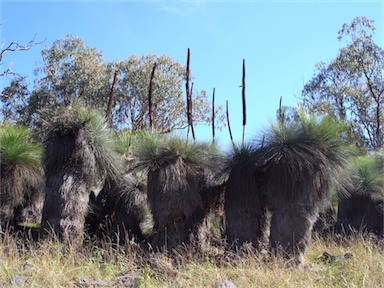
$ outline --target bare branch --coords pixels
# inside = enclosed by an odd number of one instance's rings
[[[0,66],[4,64],[3,60],[3,56],[7,53],[9,52],[26,51],[30,50],[33,47],[37,45],[42,44],[45,40],[37,42],[35,42],[36,34],[35,34],[32,40],[29,41],[26,45],[22,45],[15,41],[10,42],[5,48],[4,46],[4,42],[1,46],[0,55]],[[12,62],[9,67],[0,73],[0,77],[6,76],[10,75],[19,78],[26,78],[21,76],[17,73],[13,72],[11,68],[13,64]]]

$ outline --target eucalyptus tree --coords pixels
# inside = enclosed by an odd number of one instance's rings
[[[18,206],[24,206],[27,198],[33,201],[38,200],[42,193],[44,178],[43,170],[41,165],[42,147],[34,141],[30,130],[25,127],[6,124],[0,126],[0,181],[1,185],[0,192],[0,230],[2,230],[17,216],[14,212]]]
[[[0,100],[2,104],[1,115],[3,123],[4,122],[16,123],[21,124],[28,124],[27,108],[29,99],[31,95],[26,81],[24,78],[16,77],[11,81],[9,85],[4,88],[0,95]]]
[[[4,88],[1,98],[7,117],[21,121],[27,124],[39,124],[40,118],[45,109],[50,109],[62,104],[66,105],[74,100],[89,106],[106,111],[109,101],[109,97],[113,86],[114,96],[114,101],[110,101],[111,121],[114,126],[137,130],[149,128],[149,85],[150,81],[152,98],[151,113],[154,128],[159,131],[166,132],[187,127],[185,98],[183,94],[183,82],[186,76],[185,68],[168,56],[145,55],[141,56],[131,55],[126,60],[109,62],[104,60],[102,52],[90,47],[86,46],[81,38],[68,35],[64,38],[57,40],[42,50],[42,64],[35,69],[35,81],[33,89],[29,89],[25,81],[17,79]],[[204,90],[191,89],[194,106],[193,113],[195,125],[211,123],[210,110],[207,96]],[[219,128],[223,120],[220,106],[216,106],[216,123]],[[151,82],[151,73],[156,62],[156,67]]]
[[[29,125],[39,123],[41,115],[43,114],[45,109],[53,109],[62,104],[66,105],[75,100],[84,104],[94,107],[105,109],[108,97],[109,88],[113,73],[105,62],[102,53],[94,48],[87,47],[81,38],[68,35],[65,38],[54,41],[51,46],[47,46],[41,51],[42,60],[42,64],[35,69],[35,81],[32,89],[30,89],[28,83],[22,78],[18,77],[12,80],[10,84],[4,88],[1,94],[1,100],[5,108],[4,113],[4,117],[8,119]]]
[[[371,149],[378,149],[382,147],[384,142],[383,114],[384,108],[384,80],[383,76],[384,58],[384,51],[381,46],[374,42],[374,22],[364,17],[357,17],[349,24],[344,24],[339,33],[339,40],[346,41],[346,46],[341,48],[336,58],[328,63],[321,62],[316,67],[315,75],[304,87],[302,93],[304,106],[310,110],[337,117],[341,121],[346,123],[350,133],[350,140],[361,146]]]
[[[185,79],[185,68],[169,56],[164,55],[158,56],[148,54],[139,57],[135,55],[130,56],[127,60],[110,64],[118,70],[120,75],[115,95],[114,119],[114,123],[125,126],[133,130],[147,129],[150,128],[149,117],[149,106],[148,102],[149,86],[154,65],[156,64],[152,81],[152,109],[153,125],[156,130],[160,132],[166,132],[187,127],[185,96],[183,96],[183,82]],[[210,108],[205,91],[198,92],[195,88],[192,95],[194,104],[193,116],[195,125],[210,123]],[[224,118],[220,112],[222,108],[219,105],[216,109],[218,126]]]
[[[45,200],[43,210],[41,232],[45,238],[50,232],[64,242],[75,243],[81,240],[83,236],[85,219],[88,209],[89,196],[93,183],[98,180],[99,175],[106,175],[110,177],[116,177],[122,170],[121,162],[116,152],[111,130],[107,126],[106,119],[99,111],[90,109],[75,102],[67,106],[61,106],[45,116],[42,129],[45,133],[44,138],[44,155],[43,162],[46,176],[45,191]]]
[[[0,101],[2,104],[2,108],[0,111],[0,119],[4,122],[22,123],[25,124],[26,122],[24,118],[26,108],[30,94],[27,85],[26,78],[13,70],[13,63],[6,59],[6,55],[11,53],[30,50],[35,46],[43,43],[42,41],[36,42],[35,37],[24,45],[17,41],[5,42],[1,43],[0,56],[0,79],[6,83],[9,79],[9,83],[0,93]],[[8,64],[7,67],[2,66]],[[1,22],[0,26],[2,26]]]
[[[173,136],[161,136],[154,134],[144,133],[134,146],[134,154],[148,172],[147,183],[147,195],[154,222],[151,244],[157,248],[171,250],[181,244],[187,244],[196,234],[203,223],[213,203],[209,199],[208,193],[220,193],[214,189],[217,183],[213,178],[214,172],[218,164],[217,160],[219,156],[215,147],[202,143],[186,143],[183,139]],[[210,199],[217,199],[215,196]]]
[[[73,101],[77,101],[86,105],[94,107],[102,108],[106,107],[110,79],[113,71],[109,71],[103,57],[103,53],[94,48],[87,47],[81,38],[68,35],[65,38],[54,41],[52,45],[44,48],[41,53],[43,64],[35,69],[36,78],[33,91],[31,93],[28,103],[27,112],[30,119],[40,116],[44,109],[51,109],[62,104],[67,105]]]

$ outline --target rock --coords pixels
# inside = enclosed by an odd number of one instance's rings
[[[110,285],[111,284],[107,282],[99,279],[93,280],[94,279],[84,278],[80,278],[78,282],[79,286],[90,287],[109,287]]]
[[[115,284],[120,287],[122,286],[125,287],[138,287],[137,278],[138,277],[136,277],[130,273],[126,273],[120,276],[115,279]]]
[[[27,271],[31,270],[34,266],[30,261],[26,261],[23,266],[23,270],[26,271]]]
[[[29,278],[25,276],[16,275],[12,275],[14,276],[11,276],[11,281],[10,279],[11,285],[20,286],[18,287],[26,285],[26,283]]]
[[[320,260],[327,264],[331,264],[337,262],[344,262],[349,261],[352,257],[353,259],[353,254],[349,252],[348,252],[343,255],[333,255],[326,251],[325,251],[322,256],[319,257]]]
[[[227,279],[226,279],[222,281],[217,281],[213,284],[213,288],[237,288],[235,284],[231,281]]]

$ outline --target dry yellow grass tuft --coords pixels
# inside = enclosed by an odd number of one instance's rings
[[[123,247],[116,247],[106,242],[97,247],[89,244],[77,249],[64,246],[56,241],[48,241],[40,243],[17,239],[6,234],[1,236],[0,247],[0,287],[163,287],[384,287],[384,265],[383,242],[371,237],[355,236],[347,240],[315,239],[310,245],[306,254],[306,263],[300,267],[290,265],[279,258],[270,257],[266,252],[262,253],[246,248],[238,253],[226,252],[221,249],[212,249],[208,252],[203,253],[191,248],[180,249],[172,258],[163,253],[146,252],[133,242]]]

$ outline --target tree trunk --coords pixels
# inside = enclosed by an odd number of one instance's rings
[[[306,250],[311,238],[311,233],[313,226],[317,219],[319,211],[317,207],[311,206],[302,206],[297,203],[286,203],[286,205],[278,207],[272,211],[270,234],[270,244],[275,254],[280,255],[289,260],[293,260],[297,264],[303,263]]]
[[[259,242],[262,240],[264,231],[263,218],[265,206],[262,193],[261,183],[259,179],[247,171],[248,170],[241,167],[235,167],[231,172],[226,184],[224,208],[225,212],[225,222],[226,226],[225,231],[229,248],[236,249],[246,243],[251,243],[254,247],[258,247]]]
[[[45,196],[41,227],[41,233],[44,238],[51,235],[66,243],[77,244],[81,243],[83,238],[85,218],[88,211],[89,194],[92,183],[95,167],[95,158],[83,135],[84,131],[82,129],[69,135],[61,135],[52,139],[46,144],[45,151],[45,171],[46,175]]]

